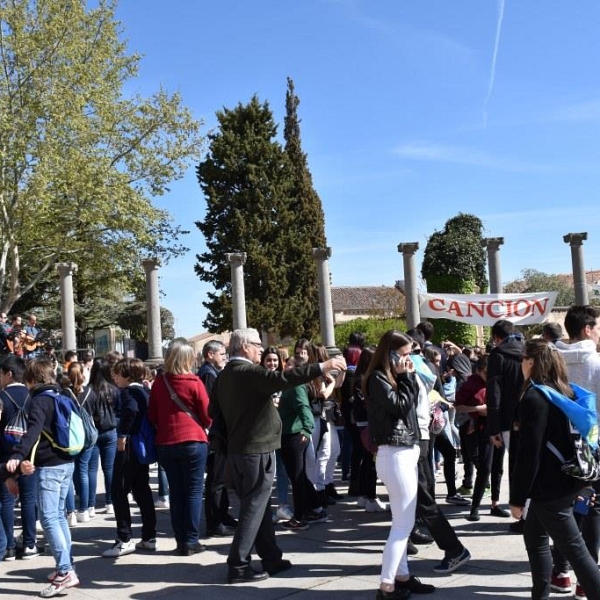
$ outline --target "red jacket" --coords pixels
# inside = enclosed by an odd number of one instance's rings
[[[151,389],[148,411],[148,418],[157,428],[155,445],[172,445],[191,441],[208,442],[206,430],[212,422],[208,414],[209,399],[203,383],[196,375],[190,373],[176,375],[168,374],[157,377]],[[195,420],[183,411],[171,398],[163,378],[167,377],[174,391],[182,402],[199,420],[202,426],[198,425]]]

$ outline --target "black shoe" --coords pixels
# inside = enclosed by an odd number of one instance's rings
[[[231,527],[222,524],[218,524],[216,528],[206,531],[207,537],[225,537],[234,535],[235,531],[235,528]]]
[[[472,508],[469,515],[466,518],[468,521],[475,522],[479,521],[480,519],[479,509],[477,508]]]
[[[493,516],[503,518],[507,518],[511,516],[509,511],[508,511],[504,509],[499,505],[498,505],[491,507],[490,513],[492,517]]]
[[[420,531],[419,529],[415,528],[411,533],[409,538],[412,543],[418,545],[426,545],[430,544],[434,542],[434,540],[431,536]]]
[[[226,526],[235,529],[238,525],[238,521],[230,515],[226,514],[221,520],[221,523]]]
[[[435,592],[435,587],[430,584],[425,584],[420,581],[417,577],[411,576],[406,582],[395,581],[395,590],[407,590],[412,593],[419,594],[427,594]]]
[[[412,556],[418,554],[418,549],[409,539],[407,543],[407,555]]]
[[[292,564],[289,560],[283,559],[279,559],[278,561],[272,562],[266,561],[262,561],[263,571],[268,573],[270,577],[275,575],[275,574],[289,570],[292,566]]]
[[[241,567],[236,567],[228,566],[227,584],[246,583],[251,583],[269,579],[269,573],[265,571],[260,572],[255,570],[249,565]]]
[[[509,531],[513,533],[522,534],[523,534],[524,529],[525,525],[525,521],[524,519],[520,519],[520,520],[514,522],[509,525]]]
[[[193,546],[189,546],[185,545],[177,548],[177,554],[184,556],[192,556],[199,553],[203,552],[207,549],[205,545],[198,543]]]
[[[2,560],[11,562],[16,560],[17,554],[16,548],[11,548],[7,549],[5,554]]]
[[[344,496],[338,493],[334,485],[335,484],[327,484],[325,487],[326,496],[335,500],[340,500],[344,498]]]
[[[380,589],[379,589],[377,593],[376,600],[404,600],[409,598],[411,592],[407,589],[395,590],[390,592],[386,592]]]

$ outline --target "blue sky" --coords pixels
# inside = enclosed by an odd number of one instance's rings
[[[143,54],[139,76],[127,89],[148,95],[162,85],[171,91],[179,91],[196,117],[203,120],[205,134],[216,126],[215,111],[248,102],[253,94],[269,102],[277,121],[283,124],[286,77],[293,78],[299,98],[303,146],[325,213],[333,285],[391,285],[403,276],[402,256],[397,251],[398,242],[419,242],[418,268],[429,236],[460,211],[481,217],[488,237],[505,237],[500,254],[503,283],[517,278],[525,267],[549,273],[571,272],[571,250],[561,237],[568,232],[589,232],[584,248],[586,270],[600,269],[599,193],[600,185],[600,35],[600,2],[585,0],[572,5],[544,0],[470,0],[409,2],[400,0],[269,0],[202,2],[191,0],[121,0],[117,13],[130,51]],[[171,185],[171,192],[155,201],[172,212],[177,223],[192,231],[185,241],[192,251],[160,270],[164,305],[174,313],[178,335],[191,336],[201,332],[206,311],[201,303],[210,289],[192,272],[196,253],[204,250],[204,239],[193,223],[203,217],[206,206],[192,166],[184,179]]]

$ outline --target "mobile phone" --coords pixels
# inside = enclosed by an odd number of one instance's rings
[[[335,379],[336,378],[339,376],[340,372],[339,370],[332,370],[328,372],[328,376],[329,375]]]
[[[389,354],[389,358],[391,365],[396,366],[400,363],[400,357],[398,353],[394,351],[390,351]]]
[[[573,512],[579,514],[584,515],[588,514],[591,503],[591,498],[595,491],[591,488],[584,488],[579,494],[577,498],[573,507]]]

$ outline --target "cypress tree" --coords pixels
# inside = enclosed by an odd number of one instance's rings
[[[482,246],[483,225],[480,219],[473,215],[460,213],[446,222],[443,230],[434,232],[429,239],[425,249],[421,276],[426,280],[428,292],[468,294],[477,292],[486,293],[487,281],[485,269],[485,252]],[[476,340],[475,326],[446,319],[435,319],[435,337],[438,342],[447,339],[458,344],[474,344]]]
[[[290,195],[292,205],[288,214],[293,218],[288,227],[289,233],[288,242],[284,258],[288,274],[289,296],[295,300],[290,305],[301,328],[298,333],[310,339],[319,329],[319,319],[317,279],[316,266],[312,257],[312,248],[326,246],[325,225],[324,214],[320,198],[313,186],[312,176],[308,167],[307,155],[302,150],[300,131],[300,122],[297,111],[300,101],[295,92],[293,79],[287,78],[286,113],[284,124],[285,151],[289,160],[292,184]],[[288,316],[291,326],[294,319],[293,315]]]
[[[286,300],[288,289],[286,268],[281,258],[284,253],[284,238],[281,226],[290,220],[286,213],[290,205],[289,194],[290,190],[289,163],[282,146],[275,139],[277,128],[267,101],[261,104],[255,95],[247,105],[238,104],[235,109],[224,109],[216,114],[220,128],[208,136],[209,148],[207,156],[197,167],[197,177],[207,203],[207,211],[204,220],[195,222],[206,239],[207,251],[197,255],[195,270],[200,279],[212,284],[215,291],[208,293],[208,300],[202,304],[210,311],[202,324],[211,331],[223,331],[232,328],[231,275],[225,253],[241,251],[248,253],[244,267],[247,317],[249,326],[262,330],[281,327],[281,315],[287,311]]]

